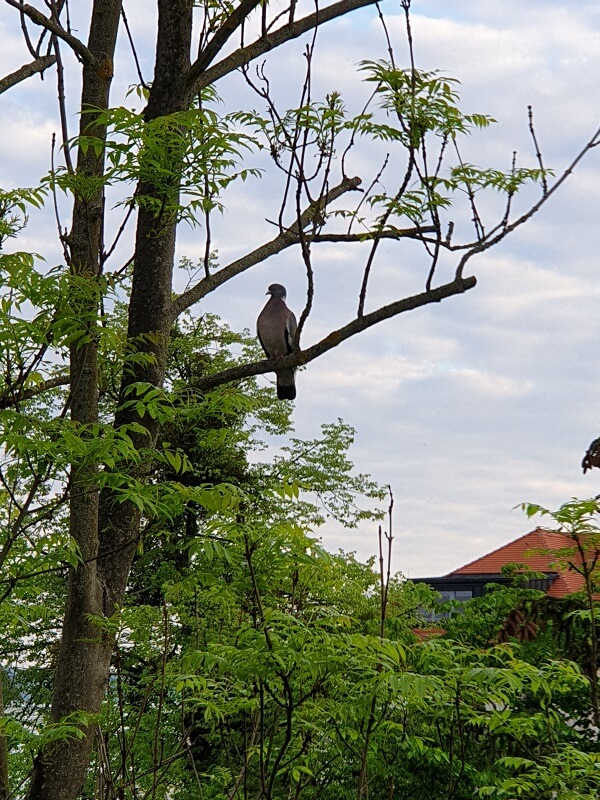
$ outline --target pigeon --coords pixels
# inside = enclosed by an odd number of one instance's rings
[[[289,310],[285,302],[286,290],[284,286],[275,283],[269,286],[267,292],[271,296],[257,319],[257,335],[267,357],[284,357],[292,352],[292,347],[297,325],[297,321],[293,312]],[[279,400],[287,399],[292,400],[296,398],[295,375],[295,369],[286,369],[276,372],[277,386],[277,396]]]

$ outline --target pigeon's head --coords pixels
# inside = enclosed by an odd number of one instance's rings
[[[285,300],[286,296],[286,290],[284,286],[280,284],[274,283],[276,284],[271,284],[268,288],[267,293],[273,297],[281,298]]]

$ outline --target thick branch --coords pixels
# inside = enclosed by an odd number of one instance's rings
[[[96,61],[94,55],[84,43],[66,30],[56,21],[43,15],[40,11],[28,4],[22,5],[16,0],[4,0],[7,4],[17,9],[23,13],[36,24],[55,34],[59,38],[66,42],[82,59],[86,63],[93,65]]]
[[[246,47],[240,48],[201,74],[194,73],[195,77],[191,82],[193,86],[193,91],[196,92],[212,84],[217,80],[243,66],[286,42],[298,37],[326,22],[346,14],[359,8],[375,4],[378,0],[342,0],[299,20],[283,26],[267,36],[262,37]]]
[[[42,72],[53,65],[56,61],[56,55],[42,56],[29,63],[24,65],[14,72],[0,79],[0,94],[6,91],[13,86],[21,82],[34,74]]]
[[[237,366],[199,380],[197,385],[200,390],[206,391],[223,384],[260,374],[292,368],[306,364],[353,336],[380,322],[403,313],[434,303],[440,302],[449,297],[463,293],[476,286],[476,277],[460,278],[426,292],[396,301],[386,306],[381,307],[370,313],[356,318],[346,325],[330,334],[320,341],[304,350],[297,351],[286,357],[278,359],[267,359],[257,362]]]
[[[70,375],[59,375],[48,379],[42,383],[23,391],[20,387],[11,386],[0,394],[0,410],[8,408],[13,406],[17,403],[33,398],[51,389],[70,384]]]
[[[234,10],[229,16],[219,27],[213,37],[200,54],[198,58],[191,67],[188,74],[188,79],[192,85],[202,74],[212,62],[229,39],[233,34],[247,18],[250,14],[259,4],[262,0],[241,0],[240,4]]]
[[[359,243],[365,241],[371,241],[375,239],[386,239],[397,240],[401,238],[432,242],[436,240],[427,239],[424,234],[437,233],[435,226],[424,226],[422,227],[399,229],[390,229],[382,231],[366,231],[358,233],[330,233],[306,234],[306,240],[310,242],[321,243],[327,242],[332,243]]]
[[[312,222],[318,214],[322,214],[329,204],[347,192],[357,189],[361,182],[360,177],[346,178],[323,197],[314,202],[302,213],[300,220],[281,232],[277,237],[259,247],[250,253],[226,266],[217,272],[204,278],[188,290],[177,297],[172,304],[173,320],[188,308],[232,278],[292,245],[297,243],[300,239],[300,230]]]

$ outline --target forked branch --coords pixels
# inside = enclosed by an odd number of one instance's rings
[[[192,305],[234,277],[240,274],[271,256],[276,254],[300,241],[300,230],[311,224],[316,217],[325,213],[328,205],[349,191],[356,190],[362,181],[359,177],[342,179],[341,183],[329,190],[326,195],[313,203],[301,214],[300,219],[284,230],[275,238],[257,248],[250,253],[224,267],[217,272],[204,278],[174,300],[172,306],[174,319]]]
[[[78,56],[86,63],[92,65],[96,63],[96,58],[85,44],[66,30],[56,21],[43,15],[39,10],[28,4],[22,4],[16,0],[4,0],[7,4],[17,9],[38,25],[49,31],[67,43]]]
[[[376,0],[342,0],[295,21],[283,26],[271,33],[258,39],[248,46],[240,48],[211,67],[202,72],[200,59],[193,65],[188,73],[190,86],[194,94],[219,80],[219,79],[289,41],[297,38],[307,32],[321,26],[324,23],[362,7],[375,4]]]

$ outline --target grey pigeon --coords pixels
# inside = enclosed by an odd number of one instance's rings
[[[267,357],[282,357],[292,353],[292,346],[297,326],[296,318],[293,312],[289,310],[285,302],[286,288],[280,284],[273,284],[268,287],[267,294],[272,295],[257,318],[257,333],[258,337]],[[278,399],[286,399],[293,400],[296,396],[294,369],[286,369],[276,373]]]

